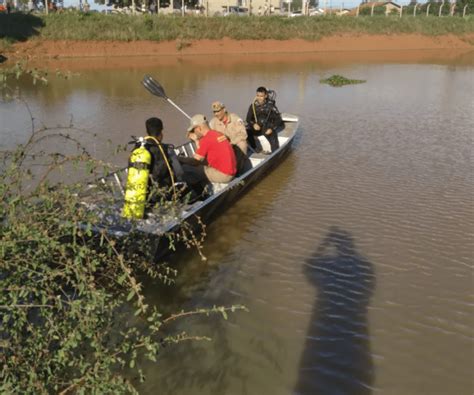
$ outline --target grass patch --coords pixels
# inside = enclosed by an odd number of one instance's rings
[[[367,80],[363,80],[349,79],[343,76],[339,75],[333,75],[330,77],[325,79],[321,79],[320,82],[321,83],[327,84],[334,87],[339,87],[347,85],[351,85],[365,83],[366,81]]]
[[[297,38],[312,41],[328,36],[340,34],[404,34],[443,35],[447,34],[464,35],[474,32],[474,18],[470,16],[465,18],[456,17],[416,17],[406,16],[401,19],[397,16],[349,17],[340,17],[334,16],[289,18],[280,16],[262,17],[253,16],[247,17],[216,17],[188,16],[184,18],[180,16],[146,15],[105,15],[98,13],[90,13],[68,12],[68,13],[37,16],[18,14],[0,15],[0,38],[11,38],[17,40],[23,40],[38,34],[42,39],[61,40],[73,40],[128,41],[143,40],[160,41],[175,40],[216,39],[226,37],[238,40],[247,39],[271,39],[284,40]]]
[[[11,49],[13,42],[14,41],[8,38],[3,38],[1,39],[0,40],[0,53],[5,52]]]

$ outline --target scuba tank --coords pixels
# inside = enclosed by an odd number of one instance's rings
[[[267,91],[267,100],[272,102],[274,103],[276,102],[276,98],[277,96],[276,91],[269,89]]]
[[[122,212],[122,216],[129,219],[142,219],[144,216],[147,194],[148,182],[152,157],[150,153],[145,146],[145,139],[140,137],[137,141],[140,145],[132,151],[129,161],[128,174],[125,192],[124,205]]]

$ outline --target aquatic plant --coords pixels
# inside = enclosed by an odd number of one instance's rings
[[[324,79],[320,79],[320,83],[328,84],[331,86],[336,87],[340,87],[346,85],[350,85],[364,83],[367,81],[363,80],[349,79],[343,76],[339,75],[332,75],[331,77]]]

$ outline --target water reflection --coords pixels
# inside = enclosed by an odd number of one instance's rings
[[[71,113],[76,127],[98,133],[98,137],[80,140],[97,158],[122,165],[128,160],[126,156],[111,158],[112,147],[142,133],[144,120],[155,114],[165,121],[167,143],[182,144],[188,121],[166,102],[155,99],[139,85],[145,72],[162,81],[168,95],[186,111],[210,113],[210,103],[218,98],[239,114],[244,115],[256,87],[263,83],[277,91],[279,109],[301,115],[302,129],[290,157],[210,226],[204,250],[209,261],[202,263],[194,253],[179,256],[177,284],[160,292],[157,282],[144,281],[150,301],[154,301],[164,313],[210,305],[246,304],[251,312],[230,316],[230,322],[194,319],[181,322],[178,329],[214,338],[212,342],[184,343],[165,351],[157,362],[143,366],[148,378],[139,393],[207,395],[211,393],[280,395],[299,394],[368,394],[376,371],[377,392],[407,393],[454,394],[472,393],[472,344],[472,264],[473,194],[471,153],[473,122],[474,63],[471,54],[452,59],[445,51],[434,61],[426,51],[412,51],[401,60],[395,52],[372,60],[370,54],[326,55],[302,57],[261,55],[262,60],[250,57],[189,57],[178,63],[172,56],[159,63],[152,58],[136,60],[132,67],[123,59],[108,59],[106,69],[98,67],[69,80],[55,79],[40,93],[39,88],[19,82],[38,124],[52,125],[69,123]],[[26,141],[32,124],[24,108],[16,102],[0,105],[0,149]],[[330,73],[368,80],[364,84],[336,89],[318,82]],[[370,350],[379,357],[370,360],[366,308],[370,297]],[[376,266],[378,289],[373,297],[372,264]],[[312,255],[304,272],[297,263]],[[326,230],[335,223],[345,230]],[[317,250],[316,240],[328,239]],[[357,251],[351,238],[357,236]]]
[[[334,226],[305,265],[305,274],[318,291],[316,302],[311,319],[304,352],[300,362],[299,380],[296,386],[296,394],[332,394],[367,395],[371,393],[371,387],[374,380],[373,362],[370,351],[367,309],[375,284],[373,265],[357,252],[351,234]]]
[[[181,249],[167,257],[169,265],[177,270],[179,274],[174,284],[168,287],[156,287],[156,280],[147,277],[143,279],[146,296],[150,302],[156,302],[159,309],[163,314],[169,314],[181,307],[200,291],[209,293],[209,280],[213,275],[215,283],[211,287],[213,293],[218,293],[225,290],[233,276],[240,268],[241,264],[236,257],[241,257],[242,253],[237,247],[242,239],[246,236],[253,225],[268,215],[269,207],[254,202],[261,201],[263,196],[269,201],[274,201],[288,186],[294,176],[297,158],[291,151],[286,158],[263,179],[244,193],[236,202],[226,209],[224,213],[205,228],[207,233],[202,251],[208,260],[203,261],[195,249]],[[221,296],[219,300],[208,304],[217,303],[221,304],[225,302]],[[231,261],[230,265],[225,265],[225,261]],[[235,226],[236,222],[240,226]]]
[[[148,378],[139,388],[141,394],[155,394],[158,387],[160,394],[191,394],[195,395],[224,394],[262,394],[269,393],[252,387],[254,377],[248,369],[250,358],[255,364],[255,358],[262,358],[263,363],[271,363],[283,376],[285,372],[278,366],[279,362],[275,355],[276,342],[269,338],[262,338],[258,332],[253,331],[241,322],[247,318],[247,313],[241,312],[230,315],[228,320],[224,320],[220,317],[195,317],[177,322],[175,326],[166,328],[168,333],[185,331],[191,334],[209,336],[212,341],[182,343],[164,350],[157,364],[144,361],[142,366]],[[145,286],[148,300],[157,303],[160,311],[166,315],[181,309],[191,309],[218,305],[247,304],[234,292],[228,291],[238,289],[239,275],[246,263],[248,253],[240,248],[242,241],[256,224],[264,220],[272,209],[267,205],[254,203],[262,201],[263,197],[269,201],[275,201],[288,187],[294,177],[297,159],[293,152],[284,161],[208,227],[208,233],[205,243],[206,262],[201,262],[195,252],[185,251],[173,255],[170,264],[178,269],[179,273],[176,284],[165,288],[149,283]],[[231,226],[237,222],[240,226]]]

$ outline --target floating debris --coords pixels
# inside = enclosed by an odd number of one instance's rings
[[[346,85],[358,84],[367,82],[365,81],[367,80],[361,80],[349,79],[343,76],[339,75],[333,75],[330,77],[325,79],[321,79],[319,83],[323,83],[328,84],[334,87],[340,87]]]

